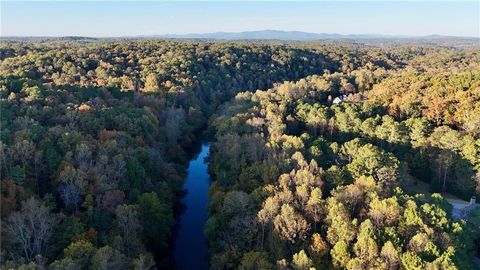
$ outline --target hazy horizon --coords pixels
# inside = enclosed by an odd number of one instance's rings
[[[64,38],[69,37],[92,38],[99,39],[106,38],[104,39],[125,38],[131,38],[154,37],[177,36],[181,37],[191,35],[206,35],[222,33],[229,34],[239,34],[251,32],[264,32],[268,31],[283,32],[299,32],[307,34],[323,35],[327,35],[352,36],[377,36],[389,38],[389,37],[396,38],[420,38],[432,36],[449,37],[457,38],[476,39],[480,39],[480,36],[469,36],[449,35],[445,35],[434,33],[422,35],[402,35],[390,34],[368,33],[362,33],[342,34],[334,32],[308,32],[297,30],[266,29],[260,29],[254,30],[233,32],[227,31],[205,32],[178,33],[152,34],[146,34],[114,36],[96,36],[74,35],[29,35],[0,35],[0,37],[9,38],[9,37],[16,38]]]
[[[475,1],[457,2],[410,1],[400,2],[387,1],[365,2],[360,1],[350,2],[274,2],[204,2],[200,1],[188,2],[144,2],[116,1],[90,2],[57,1],[47,2],[1,1],[1,37],[54,37],[77,36],[99,38],[132,37],[139,36],[201,34],[221,32],[235,33],[267,30],[282,31],[294,31],[321,34],[360,35],[381,35],[417,37],[435,35],[473,38],[479,38],[479,3]]]

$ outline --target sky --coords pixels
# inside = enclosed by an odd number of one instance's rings
[[[214,1],[210,2],[200,1],[178,1],[174,2],[160,1],[85,1],[79,2],[66,0],[45,2],[41,1],[32,2],[12,0],[0,0],[1,18],[0,36],[76,36],[109,37],[166,34],[207,33],[220,31],[235,32],[271,29],[320,33],[359,34],[383,34],[416,36],[436,34],[458,36],[480,37],[479,1],[416,1],[412,0],[400,2],[392,1],[279,1]]]

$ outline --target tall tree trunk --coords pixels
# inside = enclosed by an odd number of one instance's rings
[[[39,187],[38,176],[37,161],[36,156],[35,159],[34,163],[35,175],[35,179],[36,183],[37,195],[40,196]]]
[[[261,243],[261,250],[263,251],[264,246],[264,242],[265,228],[265,224],[262,224],[262,228]]]
[[[273,250],[273,223],[271,224],[270,233],[270,250]]]
[[[446,186],[447,172],[447,168],[449,167],[445,166],[444,173],[443,181],[443,185],[442,190],[444,191],[446,190]]]

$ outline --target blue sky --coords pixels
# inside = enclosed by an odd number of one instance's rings
[[[1,36],[59,36],[74,35],[100,37],[146,35],[174,33],[200,33],[222,31],[234,32],[269,29],[282,30],[294,30],[319,33],[364,34],[425,35],[434,34],[479,37],[479,1],[458,2],[410,1],[397,2],[391,1],[334,1],[281,2],[265,1],[261,2],[249,1],[238,2],[234,1],[216,1],[212,2],[196,1],[179,1],[175,2],[155,1],[141,2],[135,1],[58,1],[44,2],[8,1],[0,0],[1,16]]]

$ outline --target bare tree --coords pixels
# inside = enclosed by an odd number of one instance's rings
[[[93,165],[92,152],[87,144],[83,143],[82,143],[76,146],[75,160],[78,166],[78,168],[84,171],[88,171],[92,166]]]
[[[176,109],[172,107],[171,107],[167,109],[166,114],[165,127],[167,140],[170,145],[175,145],[177,142],[181,133],[181,129],[184,124],[185,120],[185,114],[184,110],[180,108]]]
[[[81,202],[82,198],[82,194],[84,194],[87,184],[85,180],[85,174],[81,169],[76,169],[72,166],[68,165],[59,173],[58,180],[59,184],[58,191],[59,195],[62,200],[65,207],[68,212],[73,212],[77,210]]]
[[[28,261],[32,261],[36,255],[44,255],[48,252],[49,242],[57,222],[56,216],[49,211],[41,202],[32,197],[26,201],[24,203],[20,212],[16,212],[11,215],[6,222],[6,229],[14,244],[18,245],[23,256]]]
[[[78,186],[72,183],[62,183],[59,187],[58,189],[59,195],[63,202],[66,210],[70,213],[77,211],[82,199],[81,196],[81,192]]]
[[[120,230],[125,250],[125,254],[130,257],[135,250],[138,245],[139,247],[138,239],[141,232],[141,225],[139,221],[139,215],[137,207],[133,205],[119,205],[116,211],[117,221],[117,225]]]

